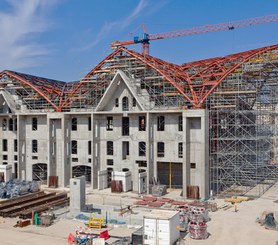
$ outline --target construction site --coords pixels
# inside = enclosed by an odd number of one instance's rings
[[[111,43],[114,51],[101,61],[80,81],[64,82],[7,70],[0,73],[0,181],[7,182],[15,178],[24,181],[37,181],[43,186],[72,192],[82,182],[82,188],[69,195],[62,193],[40,193],[53,198],[54,204],[47,207],[66,206],[70,203],[71,215],[61,216],[65,219],[83,212],[98,209],[103,218],[112,207],[119,206],[117,216],[126,216],[123,222],[133,227],[142,226],[146,228],[145,221],[169,215],[170,225],[180,229],[166,231],[176,239],[163,243],[155,242],[147,229],[143,231],[144,242],[131,244],[175,244],[180,238],[180,234],[187,231],[192,239],[186,236],[186,244],[197,242],[208,244],[221,244],[206,231],[207,211],[229,207],[228,216],[237,214],[236,198],[229,201],[231,205],[225,205],[223,198],[243,196],[252,200],[242,204],[243,209],[249,209],[252,202],[260,202],[261,198],[269,193],[272,201],[277,200],[278,159],[278,45],[267,46],[224,56],[176,65],[149,55],[149,41],[238,28],[278,21],[278,14],[241,21],[232,22],[159,34],[146,34],[141,38],[136,37],[131,41]],[[22,212],[17,209],[11,212],[12,204],[0,203],[0,216],[13,218]],[[124,203],[104,203],[112,192],[116,200],[122,192]],[[37,206],[36,202],[28,206],[29,211],[18,217],[35,219],[31,208]],[[142,44],[141,54],[126,47],[131,44]],[[131,221],[132,211],[140,214]],[[78,208],[73,213],[72,206],[76,201]],[[184,211],[187,222],[180,221]],[[211,215],[212,222],[214,217],[218,218],[218,212]],[[188,229],[181,230],[185,222]],[[264,210],[258,209],[257,217]],[[121,240],[119,244],[130,244]],[[191,216],[197,212],[198,218]],[[103,197],[97,201],[98,194]],[[92,203],[91,209],[85,207]],[[41,213],[46,210],[43,205]],[[272,203],[265,205],[270,208]]]

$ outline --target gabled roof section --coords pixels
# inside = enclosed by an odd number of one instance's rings
[[[11,94],[19,96],[24,102],[29,109],[52,109],[59,111],[59,101],[62,94],[62,90],[66,83],[60,81],[39,77],[17,72],[7,70],[0,73],[0,86]]]
[[[208,97],[226,77],[247,62],[255,57],[266,54],[270,51],[278,48],[278,45],[274,45],[236,54],[187,63],[179,66],[148,55],[143,55],[134,51],[121,47],[116,50],[108,56],[86,75],[69,94],[69,96],[61,106],[65,108],[88,102],[95,108],[112,80],[117,70],[121,70],[130,76],[134,78],[136,83],[140,84],[140,88],[148,92],[151,103],[158,107],[183,107],[203,108],[205,101]]]
[[[138,106],[140,110],[144,110],[145,109],[141,102],[140,97],[139,99],[137,95],[135,90],[134,92],[134,87],[130,81],[132,78],[127,77],[123,71],[119,70],[118,70],[112,81],[106,90],[104,94],[97,107],[96,106],[96,111],[102,111],[108,103],[110,103],[113,96],[117,91],[119,83],[121,83],[121,85],[123,81],[125,87],[127,88],[129,92],[136,100]]]
[[[191,91],[189,87],[184,85],[186,84],[186,75],[179,66],[150,56],[143,55],[122,47],[116,50],[102,61],[83,78],[80,82],[73,90],[63,105],[62,104],[63,109],[70,108],[81,103],[86,103],[95,107],[97,106],[106,89],[109,85],[117,71],[120,70],[130,77],[132,77],[134,82],[139,86],[140,90],[145,95],[149,92],[149,100],[159,107],[164,105],[168,107],[180,105],[180,106],[184,106],[185,102],[190,100]],[[161,94],[154,91],[154,86],[159,87],[157,91],[161,91]],[[160,99],[163,97],[167,98],[164,102]],[[171,97],[164,97],[167,93]]]
[[[256,57],[261,55],[266,54],[270,51],[278,49],[278,45],[274,45],[234,54],[223,57],[214,58],[198,61],[183,64],[181,67],[186,74],[188,78],[188,82],[194,91],[195,96],[193,104],[195,108],[200,108],[208,97],[227,76],[232,73],[238,68],[242,66],[245,62],[249,61]]]

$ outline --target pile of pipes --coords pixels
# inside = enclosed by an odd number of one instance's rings
[[[40,189],[40,185],[38,181],[29,181],[23,180],[13,179],[6,182],[1,182],[0,185],[0,198],[12,198],[23,195],[29,193],[35,192],[39,190]]]
[[[210,220],[209,219],[208,210],[204,207],[196,206],[184,205],[178,207],[179,214],[180,218],[180,227],[181,231],[189,230],[188,231],[189,233],[191,238],[196,239],[205,239],[208,237],[207,228],[206,222]]]

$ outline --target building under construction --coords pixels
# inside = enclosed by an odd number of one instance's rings
[[[278,180],[278,44],[231,55],[176,65],[151,56],[120,47],[103,60],[78,82],[63,82],[11,71],[3,71],[0,75],[0,118],[1,122],[0,161],[1,165],[11,165],[13,174],[15,178],[47,182],[49,176],[58,176],[59,186],[68,186],[70,177],[85,175],[92,188],[104,188],[109,187],[113,172],[131,172],[132,190],[141,193],[148,193],[150,184],[157,181],[172,188],[180,188],[186,197],[188,186],[199,186],[200,197],[205,198],[211,193],[219,195],[240,194],[259,196]]]

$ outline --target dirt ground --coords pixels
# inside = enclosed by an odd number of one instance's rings
[[[221,209],[210,214],[211,220],[207,223],[209,235],[208,239],[204,240],[193,240],[187,234],[184,238],[184,244],[192,245],[192,244],[215,245],[262,245],[275,245],[278,240],[278,231],[267,230],[255,221],[263,211],[269,211],[278,212],[278,203],[274,202],[278,199],[278,184],[276,184],[261,197],[255,200],[244,202],[238,204],[238,212],[235,212],[233,207],[227,210]],[[13,227],[18,219],[0,218],[0,245],[26,245],[35,244],[44,245],[55,244],[53,245],[67,244],[67,237],[69,233],[74,232],[76,227],[83,224],[78,221],[60,216],[51,227],[28,226],[23,228],[15,228]],[[111,205],[115,207],[119,207],[132,204],[139,198],[135,193],[126,193],[121,195],[110,193],[106,190],[104,191],[88,191],[86,199],[87,203],[97,203],[103,205]],[[127,232],[128,228],[116,228],[110,233],[122,233]],[[173,191],[165,196],[172,198],[180,198],[177,191]],[[218,206],[222,206],[224,203],[223,199],[216,199]]]

